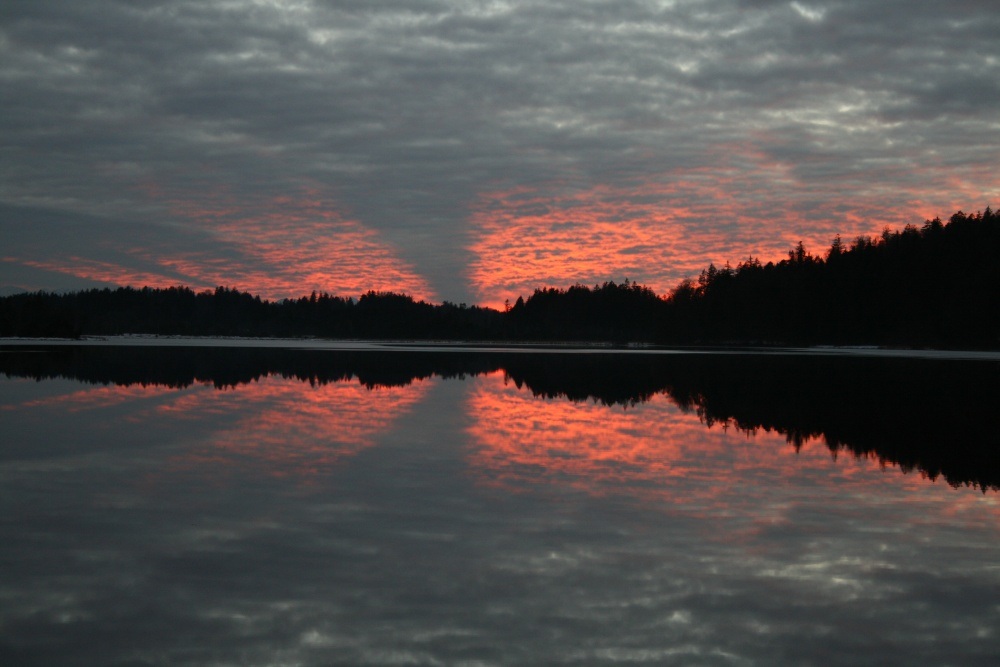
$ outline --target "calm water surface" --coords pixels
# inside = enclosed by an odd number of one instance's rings
[[[7,665],[652,664],[701,665],[993,665],[1000,649],[1000,504],[997,496],[995,414],[960,398],[977,372],[995,377],[995,362],[905,360],[862,365],[840,359],[832,366],[790,359],[654,361],[574,356],[389,352],[104,351],[0,351],[0,663]],[[928,377],[962,401],[936,410],[910,404],[913,376]],[[925,453],[974,447],[980,448],[957,461]]]

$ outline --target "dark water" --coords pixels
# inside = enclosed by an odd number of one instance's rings
[[[716,354],[712,355],[295,350],[290,349],[15,348],[0,354],[0,665],[655,664],[700,665],[992,665],[1000,651],[1000,465],[995,361]]]

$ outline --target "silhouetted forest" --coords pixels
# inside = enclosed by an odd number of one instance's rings
[[[752,257],[733,265],[709,266],[695,279],[684,280],[666,296],[657,295],[647,287],[631,282],[540,289],[502,310],[453,303],[431,304],[392,292],[370,292],[357,299],[320,294],[273,302],[222,286],[211,292],[196,293],[186,287],[95,289],[68,294],[34,293],[0,297],[0,336],[69,337],[133,333],[170,335],[435,340],[594,341],[698,345],[808,345],[812,344],[1000,348],[1000,217],[990,209],[972,215],[956,212],[946,223],[937,218],[875,237],[860,236],[848,242],[837,237],[822,255],[812,255],[801,243],[783,260],[764,264]]]
[[[220,287],[213,292],[196,293],[185,286],[162,289],[121,287],[116,289],[97,289],[65,294],[37,293],[13,295],[0,300],[0,335],[15,336],[78,338],[82,335],[150,334],[200,336],[291,337],[313,336],[331,338],[369,339],[484,339],[500,329],[501,313],[492,309],[451,304],[432,305],[405,295],[388,292],[370,292],[356,299],[314,293],[296,300],[268,301],[236,289]]]
[[[401,386],[425,377],[465,377],[502,370],[510,381],[540,397],[597,402],[629,408],[663,393],[683,410],[695,412],[706,426],[734,428],[744,432],[773,431],[783,435],[795,448],[811,438],[821,438],[834,455],[843,453],[891,464],[957,485],[1000,490],[1000,431],[992,418],[1000,401],[997,362],[765,353],[751,354],[638,354],[616,353],[587,354],[441,351],[326,351],[259,348],[66,346],[0,348],[0,371],[8,376],[41,379],[65,377],[98,384],[139,385],[154,384],[180,388],[202,381],[223,388],[253,382],[270,374],[311,383],[358,382],[368,387]]]
[[[799,344],[861,344],[1000,348],[1000,217],[989,208],[972,216],[957,211],[946,224],[936,217],[919,228],[910,224],[900,231],[885,230],[876,238],[861,235],[848,243],[837,237],[823,256],[812,256],[800,243],[782,262],[762,264],[754,258],[721,269],[711,265],[694,281],[685,281],[671,293],[663,340],[679,341]]]

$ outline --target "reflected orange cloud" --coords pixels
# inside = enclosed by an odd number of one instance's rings
[[[177,391],[169,387],[148,385],[131,385],[129,386],[106,386],[90,387],[52,396],[24,401],[14,404],[0,405],[0,411],[24,410],[33,408],[58,409],[68,412],[80,412],[111,407],[137,401],[167,396]]]
[[[725,424],[705,425],[696,414],[681,411],[666,394],[655,395],[651,401],[628,408],[537,397],[507,381],[501,372],[477,380],[468,400],[471,442],[468,457],[471,473],[481,484],[522,492],[552,484],[598,496],[623,495],[654,503],[697,512],[724,511],[741,505],[740,496],[755,496],[768,486],[800,483],[803,478],[811,479],[807,486],[820,486],[832,493],[863,493],[872,486],[886,484],[923,493],[931,482],[919,473],[902,474],[896,467],[883,462],[846,455],[833,456],[822,439],[807,440],[798,452],[781,435],[767,430],[749,434]],[[934,483],[944,493],[953,492],[942,480]],[[1000,517],[1000,501],[994,505]]]
[[[225,425],[209,434],[202,445],[192,448],[179,463],[181,468],[210,467],[214,474],[228,475],[238,471],[259,470],[276,477],[292,477],[301,482],[308,481],[364,449],[375,445],[379,436],[389,431],[397,420],[409,412],[422,400],[432,384],[431,380],[415,381],[407,386],[367,388],[354,380],[313,385],[297,379],[268,376],[258,381],[222,391],[210,390],[185,393],[176,400],[158,407],[157,412],[172,419],[198,422],[210,417]]]
[[[759,441],[720,427],[709,429],[694,415],[684,413],[666,396],[658,395],[648,402],[626,408],[589,402],[572,402],[562,398],[549,399],[537,397],[509,382],[498,372],[479,380],[468,402],[472,425],[468,428],[474,443],[469,465],[482,480],[512,488],[545,480],[553,480],[597,494],[608,493],[618,484],[641,485],[655,482],[658,487],[668,484],[671,478],[683,478],[691,473],[691,462],[701,459],[707,448],[717,451],[723,442],[738,442],[741,446],[732,451],[731,463],[737,466],[746,454],[746,444]]]
[[[209,381],[181,389],[158,385],[115,385],[88,387],[44,397],[0,405],[0,411],[56,410],[65,413],[84,413],[130,404],[120,420],[166,433],[178,428],[185,438],[185,455],[172,461],[178,469],[204,469],[216,480],[248,471],[307,482],[367,448],[376,445],[379,437],[392,429],[398,420],[414,409],[424,398],[435,380],[416,380],[406,386],[367,387],[356,380],[313,384],[298,379],[272,375],[227,389],[216,389]],[[104,420],[101,426],[116,429],[114,420]],[[123,437],[116,430],[113,437]]]

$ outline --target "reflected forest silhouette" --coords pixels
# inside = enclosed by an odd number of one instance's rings
[[[401,386],[429,377],[460,378],[502,371],[507,380],[540,398],[595,402],[627,409],[663,393],[684,411],[696,413],[707,427],[736,429],[749,434],[766,430],[781,434],[796,449],[809,440],[821,438],[834,456],[844,453],[889,464],[958,486],[970,486],[993,491],[1000,489],[1000,437],[993,417],[1000,400],[996,362],[949,360],[767,354],[564,354],[556,352],[519,353],[514,351],[327,351],[261,348],[20,346],[0,349],[0,370],[9,377],[42,379],[65,378],[103,385],[160,385],[179,389],[203,382],[221,389],[254,382],[272,374],[309,383],[357,382],[369,388]]]
[[[665,297],[640,284],[607,282],[593,287],[541,288],[500,310],[454,303],[431,304],[392,292],[369,292],[358,299],[319,294],[273,302],[227,287],[197,294],[187,287],[96,289],[67,294],[31,293],[0,297],[0,336],[63,337],[127,334],[352,338],[363,339],[645,342],[665,344],[844,345],[857,344],[983,348],[1000,348],[1000,217],[989,208],[971,215],[958,211],[946,223],[937,218],[922,225],[846,241],[837,237],[822,256],[813,255],[800,243],[784,260],[763,264],[753,256],[735,265],[709,266],[695,279],[684,280]]]

